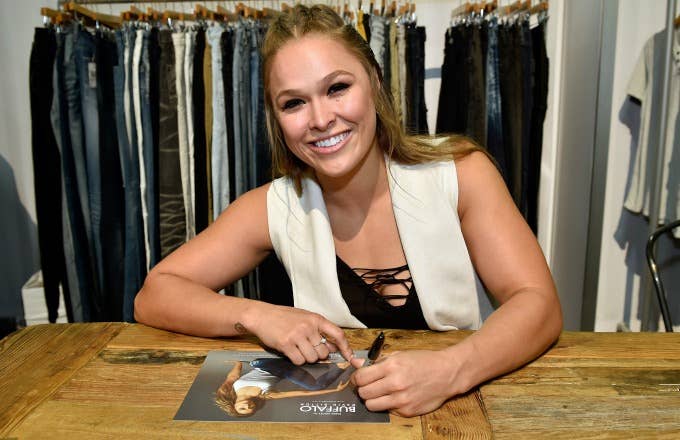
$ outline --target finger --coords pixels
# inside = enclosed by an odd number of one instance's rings
[[[372,399],[365,400],[365,405],[368,410],[373,411],[381,411],[388,410],[392,409],[396,407],[393,395],[384,395],[379,397]]]
[[[310,363],[315,363],[319,358],[316,348],[319,348],[314,346],[318,341],[313,343],[310,339],[306,339],[297,344],[298,349],[304,358],[305,362]]]
[[[373,365],[359,368],[354,375],[353,381],[356,385],[361,387],[377,381],[383,379],[386,375],[386,371],[383,365],[377,364]]]
[[[378,398],[390,394],[391,390],[385,378],[372,382],[366,385],[358,386],[357,391],[360,397],[365,400],[377,399]]]
[[[354,355],[349,343],[343,331],[339,327],[327,320],[324,320],[320,323],[319,328],[320,332],[326,336],[326,338],[334,344],[346,360],[350,360]]]
[[[313,345],[313,347],[315,350],[317,354],[319,359],[326,359],[328,356],[330,352],[330,348],[329,347],[330,343],[318,343]]]
[[[293,364],[297,365],[301,365],[305,363],[305,358],[297,347],[293,347],[292,349],[285,351],[284,352],[284,353]]]

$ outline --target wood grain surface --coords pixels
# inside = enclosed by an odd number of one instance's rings
[[[450,400],[439,410],[418,418],[403,418],[391,414],[391,424],[286,424],[278,423],[173,421],[174,416],[210,349],[262,350],[253,337],[213,339],[197,338],[163,331],[136,324],[101,323],[33,326],[13,334],[0,342],[0,438],[224,438],[241,440],[270,438],[291,439],[391,439],[584,438],[680,438],[680,336],[671,334],[613,333],[565,333],[549,351],[529,365],[483,385],[467,394]],[[384,353],[408,349],[438,349],[461,341],[471,332],[387,331]],[[351,345],[358,350],[367,348],[379,330],[347,330]]]

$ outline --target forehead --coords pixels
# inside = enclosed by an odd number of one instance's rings
[[[329,37],[320,35],[308,35],[301,38],[291,40],[283,45],[274,56],[269,73],[270,86],[273,90],[279,88],[297,88],[309,81],[316,81],[337,70],[344,70],[359,76],[362,72],[366,73],[361,63],[354,54],[347,50],[343,44]]]

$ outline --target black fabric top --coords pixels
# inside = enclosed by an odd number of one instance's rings
[[[429,329],[422,312],[415,287],[410,276],[405,279],[395,278],[396,275],[408,270],[408,265],[395,268],[373,270],[369,269],[351,269],[343,260],[336,256],[338,277],[340,288],[343,298],[349,307],[350,313],[370,328],[419,329]],[[390,284],[401,284],[408,290],[408,294],[402,295],[382,295],[377,292],[381,287]],[[406,298],[404,305],[392,306],[387,300],[396,298]]]

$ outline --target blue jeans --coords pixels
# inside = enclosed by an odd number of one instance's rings
[[[488,32],[486,70],[487,75],[486,79],[487,139],[487,149],[497,162],[500,172],[508,185],[508,174],[506,168],[506,153],[503,144],[503,133],[499,71],[498,32],[498,23],[496,18],[492,17],[489,21],[488,28]]]
[[[101,172],[100,166],[99,117],[97,91],[100,86],[97,80],[97,65],[95,61],[95,45],[94,38],[87,30],[81,29],[76,34],[75,57],[78,74],[80,93],[82,120],[84,131],[84,151],[87,179],[86,178],[90,226],[88,237],[90,252],[94,259],[94,269],[93,274],[98,287],[91,292],[91,319],[97,321],[102,320],[105,306],[105,302],[102,296],[104,289],[102,277],[104,270],[103,252],[101,238],[102,205]]]
[[[234,180],[236,188],[235,191],[235,198],[244,193],[244,175],[243,171],[244,153],[243,141],[244,133],[242,122],[248,115],[242,113],[241,100],[240,96],[243,92],[242,87],[242,65],[244,62],[244,49],[245,33],[244,24],[240,22],[236,24],[234,35],[234,48],[232,62],[232,101],[234,136],[234,146],[233,144],[235,164],[234,169],[235,175]]]
[[[332,384],[347,370],[341,368],[335,363],[319,363],[303,367],[295,365],[287,359],[267,358],[259,358],[250,362],[250,366],[267,372],[282,379],[286,379],[306,390],[312,391],[323,390],[327,388]],[[321,374],[317,376],[306,370],[307,368]]]
[[[124,59],[125,31],[120,30],[115,33],[118,49],[118,65],[114,67],[114,77],[116,120],[122,177],[125,184],[125,196],[124,263],[123,301],[123,321],[134,321],[134,299],[143,282],[144,253],[141,207],[137,153],[130,141],[126,124],[124,102],[126,69]]]
[[[96,286],[93,277],[93,267],[88,238],[89,220],[87,189],[87,179],[84,154],[82,117],[78,76],[75,61],[75,34],[78,29],[68,28],[57,36],[57,50],[54,71],[54,96],[51,114],[52,125],[60,152],[63,178],[62,185],[62,215],[66,272],[74,322],[91,321],[89,295]]]

